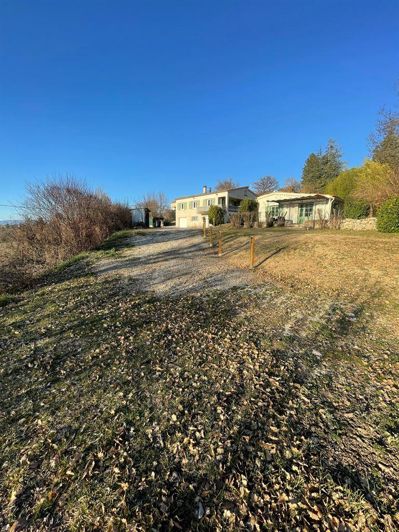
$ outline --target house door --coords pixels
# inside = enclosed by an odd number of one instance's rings
[[[187,228],[187,218],[180,218],[179,221],[179,227],[182,228]]]
[[[299,204],[298,220],[297,224],[303,224],[305,221],[314,219],[313,218],[313,210],[314,204],[312,203],[307,203],[303,204]]]

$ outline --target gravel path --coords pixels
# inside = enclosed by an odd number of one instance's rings
[[[253,276],[252,272],[234,267],[215,254],[203,240],[199,230],[181,230],[173,228],[150,230],[146,235],[135,235],[130,242],[134,246],[125,248],[117,259],[105,259],[98,263],[95,268],[96,272],[101,275],[124,276],[127,282],[133,284],[136,289],[164,294],[200,293],[210,289],[225,289],[238,286],[247,286],[253,283]]]

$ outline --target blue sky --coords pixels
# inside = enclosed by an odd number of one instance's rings
[[[84,179],[91,187],[103,189],[116,199],[134,201],[147,192],[164,191],[170,198],[199,190],[203,184],[214,185],[219,178],[231,177],[245,185],[264,175],[275,175],[282,183],[286,177],[300,177],[305,158],[333,137],[341,147],[348,166],[359,165],[368,153],[367,139],[376,122],[378,111],[383,105],[393,108],[398,104],[399,72],[399,4],[397,0],[316,1],[188,0],[137,1],[107,0],[0,0],[0,204],[22,202],[26,184],[66,173]],[[12,209],[0,208],[0,219],[10,217]]]

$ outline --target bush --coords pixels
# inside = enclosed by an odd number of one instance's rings
[[[214,226],[219,225],[224,223],[224,211],[221,207],[216,205],[211,205],[208,211],[209,222]]]
[[[230,220],[229,220],[233,228],[240,228],[242,223],[241,216],[239,213],[234,213],[230,215]]]
[[[239,209],[241,213],[252,212],[254,212],[258,210],[258,205],[257,201],[249,198],[244,198],[240,204],[240,205]]]
[[[9,254],[6,261],[2,262],[0,270],[0,288],[11,289],[27,285],[33,277],[60,262],[80,253],[98,247],[112,232],[131,226],[131,213],[127,206],[112,202],[106,194],[89,191],[84,185],[71,179],[66,179],[33,186],[28,189],[28,198],[25,204],[25,218],[22,223],[12,228],[7,247]]]
[[[276,226],[279,227],[284,227],[285,225],[286,219],[285,221],[285,216],[278,216],[276,220]]]
[[[330,195],[337,196],[343,200],[351,199],[350,197],[354,190],[355,190],[357,181],[361,170],[360,168],[351,168],[340,173],[336,178],[329,182],[326,186],[325,192]]]
[[[399,232],[399,197],[395,197],[385,201],[381,206],[377,213],[377,227],[378,231],[388,233],[392,233]]]
[[[366,218],[369,214],[369,205],[360,200],[347,199],[344,204],[344,218],[357,219]]]
[[[266,213],[266,220],[265,224],[267,228],[270,228],[274,226],[274,217],[271,213],[267,212]]]

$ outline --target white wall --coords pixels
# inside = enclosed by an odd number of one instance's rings
[[[185,226],[189,228],[202,228],[203,224],[203,218],[208,210],[209,209],[208,200],[212,200],[214,205],[219,205],[220,198],[224,198],[224,205],[221,205],[227,212],[229,204],[229,196],[236,199],[243,199],[248,197],[252,199],[256,199],[256,195],[246,187],[240,187],[242,188],[233,189],[229,191],[215,192],[211,192],[206,194],[192,195],[194,196],[177,199],[173,202],[175,207],[176,217],[176,227],[180,227],[182,223],[187,225]],[[206,225],[210,224],[206,215]],[[228,222],[228,216],[226,213],[225,221]],[[195,201],[196,206],[192,205]],[[180,222],[180,221],[183,217],[183,222]],[[180,208],[182,204],[184,208]]]
[[[320,210],[321,215],[324,219],[328,219],[331,214],[331,209],[333,200],[333,196],[327,195],[322,195],[326,198],[317,198],[317,194],[294,193],[282,192],[273,192],[258,197],[259,213],[259,222],[266,222],[266,211],[272,206],[280,206],[282,211],[286,213],[286,219],[292,221],[292,223],[298,223],[299,211],[299,205],[307,203],[314,203],[314,219],[317,220],[319,216],[317,211]],[[290,202],[284,203],[282,200],[294,199],[298,197],[298,202]],[[316,197],[312,202],[311,198],[304,200],[300,200],[300,198],[305,196],[307,197],[312,196]],[[278,202],[275,200],[281,200]]]

